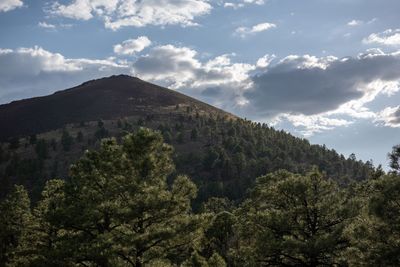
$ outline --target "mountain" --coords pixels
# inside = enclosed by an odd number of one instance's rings
[[[233,115],[175,91],[158,86],[127,75],[118,75],[86,82],[76,87],[58,92],[48,96],[34,98],[17,101],[4,105],[0,105],[0,123],[2,127],[0,133],[0,140],[5,141],[9,138],[17,136],[21,137],[60,128],[67,124],[102,119],[106,120],[128,116],[144,116],[150,114],[165,113],[166,110],[173,108],[177,105],[190,106],[201,113],[213,114],[223,116],[234,117]]]
[[[324,146],[310,144],[308,140],[295,137],[283,131],[278,131],[268,125],[253,122],[239,118],[229,113],[177,92],[129,76],[119,75],[86,82],[79,86],[47,96],[23,100],[0,106],[0,141],[0,197],[5,194],[13,184],[24,184],[30,191],[33,199],[37,199],[46,180],[56,177],[67,179],[69,167],[88,149],[97,149],[101,139],[107,137],[115,137],[118,141],[127,133],[134,131],[141,127],[146,127],[160,131],[165,141],[175,148],[174,160],[176,165],[176,173],[186,174],[194,180],[199,187],[197,205],[212,196],[227,197],[234,200],[240,200],[258,176],[281,169],[304,174],[315,166],[328,176],[344,185],[354,180],[362,180],[374,175],[375,169],[372,164],[359,161],[353,156],[347,158]]]

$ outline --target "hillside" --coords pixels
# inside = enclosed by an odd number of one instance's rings
[[[0,105],[0,124],[3,128],[0,132],[0,140],[4,141],[11,137],[19,136],[21,137],[44,132],[62,127],[67,124],[102,119],[113,119],[128,116],[144,116],[151,114],[166,113],[177,105],[190,106],[197,112],[225,116],[233,116],[223,111],[197,100],[174,91],[154,85],[133,77],[125,75],[119,75],[86,82],[76,87],[58,92],[48,96],[17,101],[4,105]]]
[[[114,76],[88,82],[76,87],[47,96],[19,101],[0,106],[1,139],[5,142],[0,145],[0,187],[2,196],[14,183],[23,184],[31,191],[33,199],[37,197],[46,180],[53,178],[67,178],[70,164],[74,163],[87,149],[97,148],[101,139],[107,137],[116,137],[118,141],[128,132],[136,131],[140,126],[159,130],[163,135],[166,142],[172,144],[176,151],[174,158],[177,172],[189,175],[199,187],[198,203],[212,196],[225,196],[235,200],[241,199],[258,176],[281,169],[304,174],[314,166],[325,172],[332,178],[344,184],[352,180],[363,180],[372,175],[375,170],[371,164],[366,164],[353,158],[347,158],[324,146],[312,145],[306,140],[295,137],[283,131],[278,131],[264,124],[255,123],[238,118],[231,114],[171,90],[154,85],[129,76]]]

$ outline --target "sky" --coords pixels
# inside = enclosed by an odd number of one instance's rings
[[[325,144],[346,156],[354,152],[359,160],[370,160],[387,168],[387,154],[393,146],[400,143],[400,6],[399,0],[122,0],[0,0],[0,105],[19,99],[45,95],[80,84],[85,81],[115,74],[128,74],[184,93],[243,117],[268,124],[319,144]]]

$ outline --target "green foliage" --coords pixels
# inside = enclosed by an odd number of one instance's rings
[[[96,139],[101,139],[106,138],[109,134],[104,125],[104,122],[101,120],[99,120],[97,124],[97,126],[98,126],[96,131],[95,134],[94,133]]]
[[[82,131],[80,131],[77,133],[76,140],[78,142],[82,142],[84,137]]]
[[[182,267],[208,267],[208,264],[206,259],[200,255],[196,251],[192,253],[191,257],[182,264]]]
[[[333,266],[341,263],[341,257],[349,242],[344,233],[347,222],[355,216],[354,206],[334,182],[327,180],[319,173],[314,171],[305,176],[297,175],[284,171],[279,172],[258,178],[250,197],[237,212],[238,220],[237,226],[240,244],[235,256],[239,266],[251,266],[269,265],[278,266]]]
[[[15,185],[13,189],[5,199],[0,204],[0,266],[7,266],[15,256],[16,251],[20,244],[22,239],[24,239],[27,235],[27,228],[31,221],[30,202],[27,192],[22,186]]]
[[[211,267],[225,267],[227,266],[224,259],[217,253],[213,253],[213,254],[208,260],[208,266]]]
[[[349,226],[349,232],[352,238],[352,247],[349,248],[349,259],[352,266],[400,266],[400,177],[393,174],[391,175],[384,175],[374,180],[369,181],[359,186],[359,194],[365,205],[357,221]]]
[[[29,142],[31,145],[36,144],[37,139],[37,135],[36,134],[32,134],[31,136],[30,134],[29,141]]]
[[[62,146],[64,151],[69,151],[73,142],[73,138],[70,134],[67,129],[64,129],[62,134],[61,141]]]
[[[393,172],[395,172],[398,174],[400,174],[400,145],[395,145],[397,146],[394,146],[391,153],[389,154],[390,166],[392,168]]]
[[[234,229],[233,227],[236,221],[236,217],[231,213],[225,211],[215,215],[209,227],[205,230],[205,235],[208,241],[208,246],[207,251],[213,251],[220,257],[224,257],[221,259],[228,259],[228,253],[231,241],[234,234]]]
[[[190,204],[196,193],[196,187],[186,176],[177,176],[171,185],[167,185],[167,177],[175,170],[171,159],[172,147],[163,143],[161,135],[146,129],[140,129],[137,133],[126,136],[120,146],[115,139],[106,139],[102,141],[99,151],[90,151],[71,167],[71,177],[66,183],[56,179],[49,181],[42,193],[42,197],[34,211],[34,221],[27,229],[31,232],[18,249],[20,257],[14,257],[14,266],[73,266],[77,264],[93,266],[139,266],[163,259],[179,264],[189,257],[192,246],[202,236],[198,226],[202,221],[201,217],[191,214]]]
[[[20,145],[20,141],[18,137],[14,137],[10,139],[9,142],[9,149],[14,150],[18,149]]]
[[[181,131],[177,134],[177,138],[176,138],[178,143],[181,144],[183,144],[185,141],[184,133],[185,132]]]
[[[198,137],[198,132],[196,128],[194,128],[191,130],[191,134],[190,136],[191,140],[196,141]]]
[[[37,155],[39,159],[44,159],[48,158],[49,153],[48,149],[48,145],[45,139],[40,139],[36,141],[35,150]]]

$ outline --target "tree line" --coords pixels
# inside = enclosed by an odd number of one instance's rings
[[[161,134],[142,127],[134,133],[126,135],[120,143],[113,138],[103,139],[98,150],[87,151],[70,169],[68,180],[53,179],[46,182],[39,201],[32,204],[25,188],[17,184],[0,204],[0,266],[200,266],[204,267],[239,266],[400,266],[400,170],[399,166],[400,146],[395,146],[390,154],[392,173],[375,173],[369,180],[340,185],[315,168],[304,174],[299,174],[282,170],[258,177],[242,202],[235,202],[225,198],[211,197],[201,205],[199,211],[194,212],[191,207],[198,190],[189,177],[176,174],[172,156],[173,148],[164,142]]]

